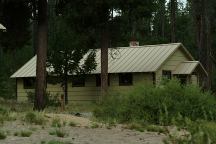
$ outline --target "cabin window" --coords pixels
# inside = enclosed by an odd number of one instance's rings
[[[84,87],[85,85],[85,80],[84,76],[74,76],[72,79],[72,87]]]
[[[122,73],[120,74],[119,75],[119,86],[126,86],[133,85],[133,77],[132,73]]]
[[[162,73],[162,77],[167,79],[171,79],[172,75],[171,71],[165,70],[163,70]]]
[[[96,80],[96,86],[99,87],[101,86],[101,75],[100,74],[96,74],[95,76]],[[110,75],[108,75],[108,86],[110,86]]]
[[[23,81],[24,89],[34,89],[35,87],[35,78],[23,78]]]
[[[188,76],[186,75],[177,75],[177,77],[182,85],[186,85],[187,84],[187,80]]]

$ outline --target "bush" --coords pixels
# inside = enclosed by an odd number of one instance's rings
[[[49,134],[52,135],[56,135],[58,137],[62,137],[62,138],[67,136],[68,134],[62,129],[57,129],[53,131],[50,131]]]
[[[25,119],[24,120],[29,123],[39,125],[41,125],[45,124],[46,121],[43,114],[38,112],[28,112],[27,114],[26,112]]]
[[[21,131],[20,134],[21,137],[30,137],[32,134],[32,132],[28,131]]]
[[[52,120],[52,122],[51,126],[54,127],[59,127],[60,128],[62,126],[61,121],[59,118],[56,118]]]
[[[94,111],[94,116],[100,120],[105,121],[116,120],[121,123],[136,121],[140,122],[144,124],[152,124],[169,125],[175,123],[184,121],[186,118],[194,121],[199,119],[206,120],[216,120],[216,100],[214,96],[209,92],[203,92],[199,87],[192,85],[187,85],[183,86],[176,80],[170,80],[164,84],[156,87],[151,85],[142,86],[136,86],[133,90],[126,94],[121,94],[121,93],[106,97],[97,107]]]
[[[69,123],[69,126],[74,127],[78,124],[72,121]]]
[[[7,137],[5,132],[1,131],[0,132],[0,140],[2,140],[6,138]]]
[[[60,106],[61,102],[60,104],[59,95],[58,94],[54,95],[53,95],[48,92],[46,92],[45,98],[46,106],[56,106],[54,107]],[[27,96],[28,100],[30,103],[34,103],[35,97],[35,93],[33,92],[27,92]]]

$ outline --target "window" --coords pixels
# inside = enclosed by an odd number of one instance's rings
[[[35,78],[23,78],[23,81],[24,89],[34,89],[35,87]]]
[[[101,75],[100,74],[96,74],[95,76],[96,80],[96,85],[97,87],[101,86]],[[108,75],[108,87],[110,84],[110,75]]]
[[[187,75],[177,75],[177,77],[182,85],[186,85],[187,83]]]
[[[171,79],[172,76],[171,71],[165,70],[163,70],[162,73],[163,78],[170,79]]]
[[[120,86],[124,86],[133,85],[133,78],[132,73],[123,73],[119,74],[119,84]]]
[[[85,80],[84,76],[74,76],[72,79],[72,87],[84,87],[85,85]]]

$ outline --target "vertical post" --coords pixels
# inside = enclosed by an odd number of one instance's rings
[[[63,93],[61,96],[61,110],[62,112],[65,111],[65,97]]]

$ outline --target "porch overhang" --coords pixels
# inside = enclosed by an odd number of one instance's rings
[[[208,73],[207,72],[199,61],[185,61],[181,63],[180,63],[172,73],[175,75],[188,75],[192,74],[195,70],[197,68],[199,68],[207,77],[208,75]]]

